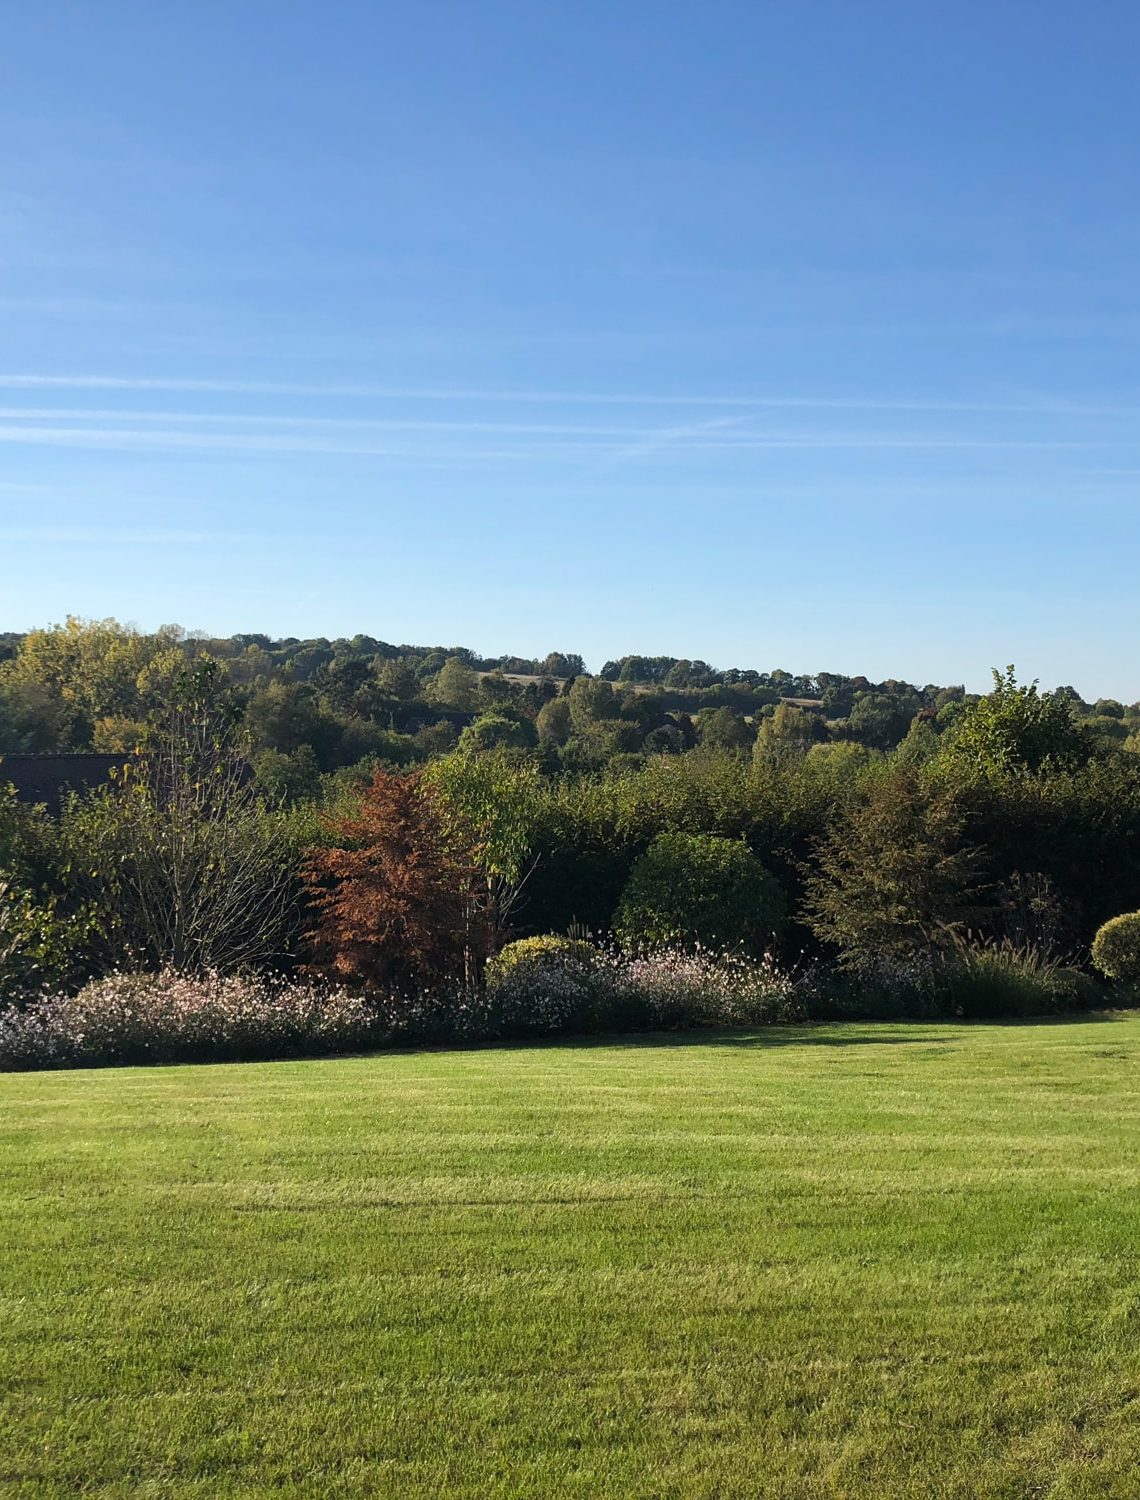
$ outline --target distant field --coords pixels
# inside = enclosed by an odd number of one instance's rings
[[[1140,1018],[1031,1026],[864,1026],[259,1065],[0,1077],[0,1210],[3,1214],[0,1490],[5,1496],[634,1496],[1087,1497],[1140,1495]]]

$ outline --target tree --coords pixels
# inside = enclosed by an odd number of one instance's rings
[[[349,655],[334,658],[320,675],[319,685],[324,700],[333,713],[346,715],[367,712],[371,706],[377,687],[371,658],[363,655]]]
[[[807,878],[805,912],[814,934],[839,948],[841,964],[852,969],[873,964],[880,959],[897,960],[950,947],[976,912],[980,883],[981,852],[964,841],[964,817],[949,794],[929,789],[912,769],[902,766],[883,779],[872,782],[865,802],[842,812],[816,846],[816,867]]]
[[[762,722],[754,747],[754,758],[759,763],[778,761],[802,755],[814,744],[826,739],[826,727],[818,714],[788,703],[780,703],[772,716]]]
[[[329,769],[336,763],[336,752],[343,729],[336,719],[323,712],[312,688],[308,684],[275,681],[251,697],[245,711],[245,723],[254,749],[271,749],[291,754],[306,745],[312,747],[322,768]]]
[[[447,754],[456,749],[458,734],[455,725],[445,719],[432,724],[424,725],[415,732],[413,739],[418,757],[424,759]]]
[[[1035,774],[1080,767],[1088,762],[1093,746],[1075,717],[1072,702],[1065,694],[1039,693],[1036,681],[1024,686],[1017,684],[1012,664],[1004,674],[993,670],[993,691],[966,709],[954,725],[947,751],[955,764],[988,773],[1013,771]]]
[[[648,754],[663,754],[674,755],[682,753],[684,746],[684,737],[679,727],[672,723],[665,723],[651,730],[645,737],[642,743],[642,749]]]
[[[230,971],[272,962],[283,955],[292,913],[292,851],[281,824],[261,803],[246,760],[237,705],[220,664],[205,656],[175,676],[166,708],[152,717],[144,746],[116,784],[68,804],[61,825],[61,840],[72,881],[94,911],[103,955],[115,966]]]
[[[311,850],[305,866],[305,886],[318,918],[308,935],[310,971],[368,989],[405,991],[463,973],[490,951],[490,928],[473,926],[471,892],[476,875],[472,854],[444,824],[438,794],[419,773],[401,774],[377,769],[356,813],[329,820],[328,831],[337,846]]]
[[[479,679],[475,671],[458,656],[451,656],[446,660],[433,681],[431,691],[434,702],[465,712],[473,712],[479,700]]]
[[[714,709],[701,715],[698,724],[701,745],[709,748],[732,751],[744,749],[752,744],[753,734],[742,715],[729,706]]]
[[[420,687],[415,674],[404,658],[395,658],[384,662],[378,671],[377,680],[381,694],[401,702],[408,702],[415,698]]]
[[[173,672],[184,663],[184,631],[173,625],[145,635],[112,619],[89,621],[70,616],[64,624],[30,632],[22,640],[16,655],[0,669],[0,680],[24,717],[39,721],[39,728],[31,733],[32,749],[82,749],[89,746],[93,723],[106,716],[140,720],[158,705]]]
[[[479,705],[486,711],[494,712],[512,703],[519,695],[519,688],[504,675],[502,669],[496,669],[483,675],[479,682]]]
[[[584,672],[584,664],[581,655],[572,653],[550,652],[539,665],[540,674],[556,678],[568,678],[580,675]]]
[[[912,693],[900,695],[873,692],[857,694],[848,718],[848,732],[851,737],[871,748],[886,750],[900,744],[920,706],[917,696]]]
[[[539,711],[535,722],[539,741],[544,744],[563,745],[569,737],[571,730],[570,705],[568,698],[561,697],[549,700]]]
[[[1117,719],[1123,719],[1125,715],[1124,706],[1118,700],[1101,698],[1097,700],[1094,706],[1094,713],[1099,716],[1110,717]]]
[[[461,732],[458,749],[465,752],[483,752],[495,749],[528,749],[538,742],[534,724],[529,720],[498,713],[483,713]]]
[[[930,720],[916,717],[911,725],[909,730],[898,746],[897,756],[900,763],[916,767],[936,758],[940,748],[940,739]]]
[[[601,678],[579,676],[574,681],[568,696],[571,726],[575,734],[589,734],[600,721],[616,718],[618,706],[611,683]]]
[[[469,887],[470,925],[479,938],[468,967],[469,977],[475,978],[485,931],[489,930],[496,945],[502,937],[535,863],[533,848],[541,795],[538,768],[507,751],[493,750],[481,755],[458,752],[434,762],[424,770],[424,783],[436,797],[443,834],[460,859],[474,866],[481,876]]]
[[[34,679],[0,672],[0,753],[39,753],[68,748],[85,741],[91,729],[59,695],[46,685]]]
[[[98,753],[130,754],[138,750],[145,741],[147,727],[145,722],[121,716],[104,716],[96,721],[93,727],[92,740],[93,749]]]
[[[318,798],[321,789],[320,772],[312,748],[306,744],[290,754],[272,749],[261,750],[253,759],[253,769],[258,785],[273,804],[290,805]]]
[[[615,915],[614,931],[625,947],[642,950],[670,946],[699,946],[720,951],[741,948],[760,952],[774,939],[783,919],[785,902],[781,887],[742,841],[701,834],[677,833],[660,834],[633,866]]]

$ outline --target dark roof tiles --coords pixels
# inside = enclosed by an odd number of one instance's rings
[[[81,791],[109,782],[113,771],[125,764],[129,757],[123,754],[0,754],[0,786],[10,783],[14,786],[18,800],[33,804],[43,803],[53,812],[57,812],[67,791]]]

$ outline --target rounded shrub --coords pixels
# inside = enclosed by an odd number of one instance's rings
[[[717,836],[668,833],[660,835],[634,864],[615,914],[614,931],[620,942],[629,949],[643,951],[669,947],[762,951],[778,933],[785,913],[785,896],[778,882],[743,842]]]
[[[550,961],[570,964],[588,972],[595,960],[595,949],[588,941],[550,934],[516,940],[505,945],[498,954],[488,960],[485,973],[487,989],[491,993],[507,980],[535,971]]]
[[[1140,981],[1140,911],[1120,915],[1108,921],[1100,927],[1092,943],[1091,954],[1094,965],[1108,978],[1128,982]]]
[[[554,1033],[582,1026],[591,1010],[597,953],[590,943],[580,940],[550,935],[518,940],[508,944],[485,965],[486,994],[496,1014],[499,1027],[508,1034]]]

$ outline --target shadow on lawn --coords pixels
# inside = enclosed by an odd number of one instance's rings
[[[820,1021],[735,1029],[721,1028],[644,1032],[582,1034],[557,1037],[498,1039],[460,1045],[409,1047],[407,1051],[468,1050],[646,1049],[720,1047],[755,1049],[782,1047],[935,1046],[956,1044],[964,1033],[981,1026],[1022,1029],[1108,1023],[1122,1019],[1117,1013],[1084,1012],[1038,1017],[957,1018],[951,1017],[926,1020],[856,1021]]]

